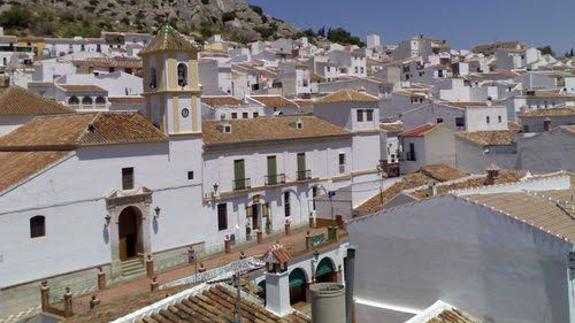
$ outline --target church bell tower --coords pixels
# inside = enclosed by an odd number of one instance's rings
[[[163,25],[149,44],[139,54],[143,60],[143,83],[145,107],[144,112],[147,118],[167,135],[171,136],[201,133],[201,110],[200,101],[201,91],[199,86],[197,50],[185,37],[169,25]]]

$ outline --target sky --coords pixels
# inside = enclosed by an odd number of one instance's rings
[[[492,42],[498,40],[519,40],[536,47],[550,45],[560,55],[575,46],[575,0],[483,0],[479,1],[463,0],[286,0],[247,0],[251,4],[260,6],[268,13],[303,29],[311,28],[315,30],[323,26],[342,27],[365,40],[365,34],[370,33],[379,33],[385,44],[395,43],[415,35],[422,34],[447,40],[453,48],[470,48],[476,44]]]

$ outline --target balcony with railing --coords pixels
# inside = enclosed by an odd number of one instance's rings
[[[301,181],[310,180],[311,178],[311,170],[298,170],[296,173],[296,175],[297,181]]]
[[[265,185],[268,186],[281,184],[285,184],[286,183],[286,179],[285,174],[278,174],[274,175],[271,175],[265,176]]]
[[[252,188],[251,187],[251,179],[249,178],[245,178],[243,179],[239,179],[233,180],[232,186],[233,184],[233,190],[236,191],[244,190]]]

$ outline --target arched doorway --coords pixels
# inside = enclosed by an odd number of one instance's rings
[[[137,257],[142,251],[141,236],[141,225],[142,219],[140,211],[134,207],[126,207],[121,213],[119,217],[119,259],[122,261]]]
[[[289,276],[290,298],[290,304],[292,305],[301,302],[306,302],[307,286],[307,278],[305,272],[300,268],[296,268],[291,272]]]
[[[315,277],[315,282],[319,283],[326,282],[337,282],[337,277],[333,262],[330,258],[326,257],[319,262],[316,270]]]

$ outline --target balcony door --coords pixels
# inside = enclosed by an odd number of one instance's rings
[[[305,153],[298,153],[297,156],[297,176],[298,180],[303,180],[307,179],[306,176],[306,158]]]
[[[234,163],[234,190],[238,190],[245,189],[246,187],[245,182],[245,167],[244,160],[242,159],[240,160],[235,160]]]
[[[276,156],[268,156],[267,159],[267,184],[269,185],[273,185],[277,184],[277,165]]]

